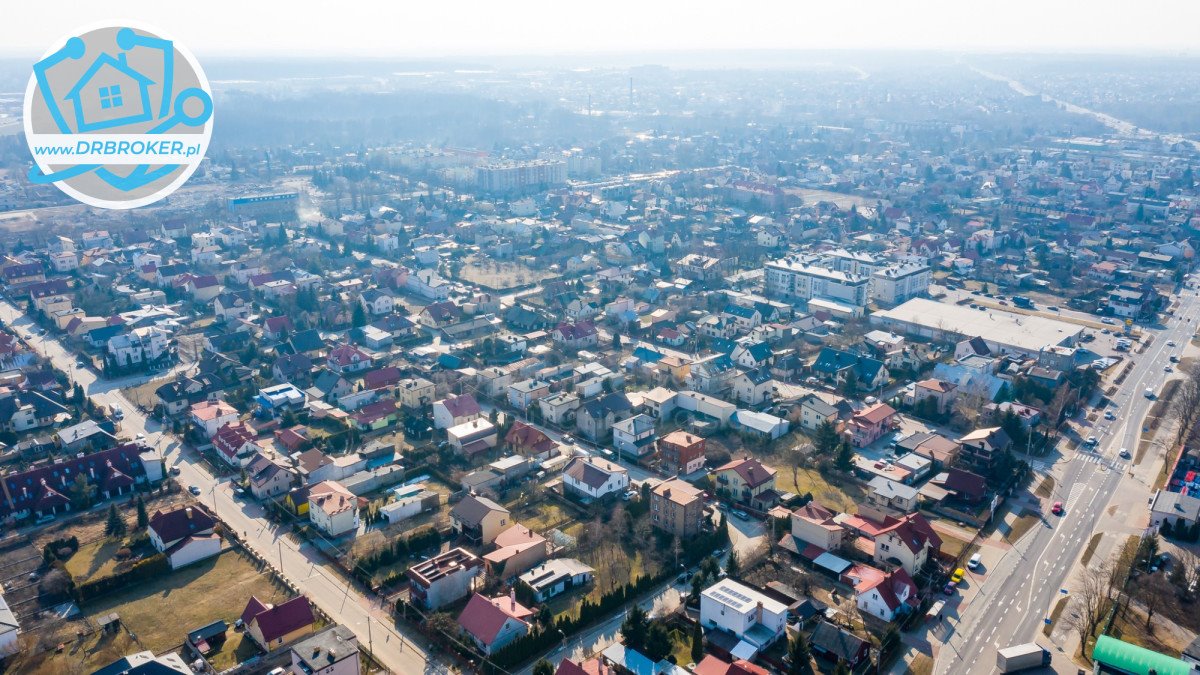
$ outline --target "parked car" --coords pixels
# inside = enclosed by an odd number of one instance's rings
[[[749,515],[744,511],[740,510],[736,510],[731,513],[740,519],[745,520],[749,520]]]
[[[980,567],[981,563],[981,553],[975,553],[970,558],[967,563],[967,568],[971,570],[976,570]]]
[[[1109,411],[1105,411],[1104,416],[1105,420],[1115,420],[1115,415],[1110,409]]]
[[[950,577],[950,581],[957,584],[962,581],[965,576],[966,572],[963,568],[957,568]]]
[[[198,486],[194,485],[190,485],[188,489],[191,494],[197,496],[201,495],[201,490]]]
[[[1120,458],[1125,459],[1130,459],[1131,455],[1130,451],[1126,448],[1121,448],[1118,454]]]
[[[172,466],[169,470],[170,474],[176,476],[180,475],[181,471],[179,467],[177,466]]]
[[[953,595],[955,591],[957,584],[952,582],[948,582],[943,588],[943,593],[946,595]]]

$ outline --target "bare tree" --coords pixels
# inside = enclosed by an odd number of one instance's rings
[[[1078,632],[1081,643],[1085,644],[1099,625],[1110,597],[1109,592],[1112,575],[1112,562],[1106,562],[1101,564],[1084,568],[1075,589],[1072,594],[1075,599],[1074,608],[1068,619],[1068,624]]]
[[[1180,547],[1175,555],[1175,568],[1172,573],[1172,579],[1183,601],[1190,602],[1194,601],[1200,588],[1200,556],[1194,551]]]
[[[1153,618],[1157,610],[1170,599],[1171,591],[1162,574],[1146,574],[1141,576],[1131,584],[1130,591],[1134,598],[1146,613],[1145,629],[1153,635]]]
[[[1177,425],[1174,445],[1178,445],[1186,436],[1200,418],[1200,365],[1194,365],[1186,370],[1186,376],[1175,389],[1167,415],[1168,419],[1174,421]]]

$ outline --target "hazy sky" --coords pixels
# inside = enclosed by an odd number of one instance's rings
[[[286,56],[344,55],[415,56],[564,53],[718,49],[911,49],[1069,51],[1140,51],[1195,52],[1200,43],[1200,0],[820,0],[687,0],[418,0],[208,0],[191,4],[164,0],[138,0],[103,3],[66,0],[55,2],[3,0],[0,50],[7,55],[40,55],[54,40],[83,25],[124,19],[146,22],[174,35],[200,56],[259,54]]]

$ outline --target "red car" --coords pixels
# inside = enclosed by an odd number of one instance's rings
[[[1051,510],[1054,515],[1062,516],[1064,510],[1063,503],[1060,501],[1054,503]]]

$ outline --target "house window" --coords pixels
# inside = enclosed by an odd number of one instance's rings
[[[122,107],[123,102],[120,85],[112,85],[107,87],[99,87],[99,94],[102,109],[116,108]]]

